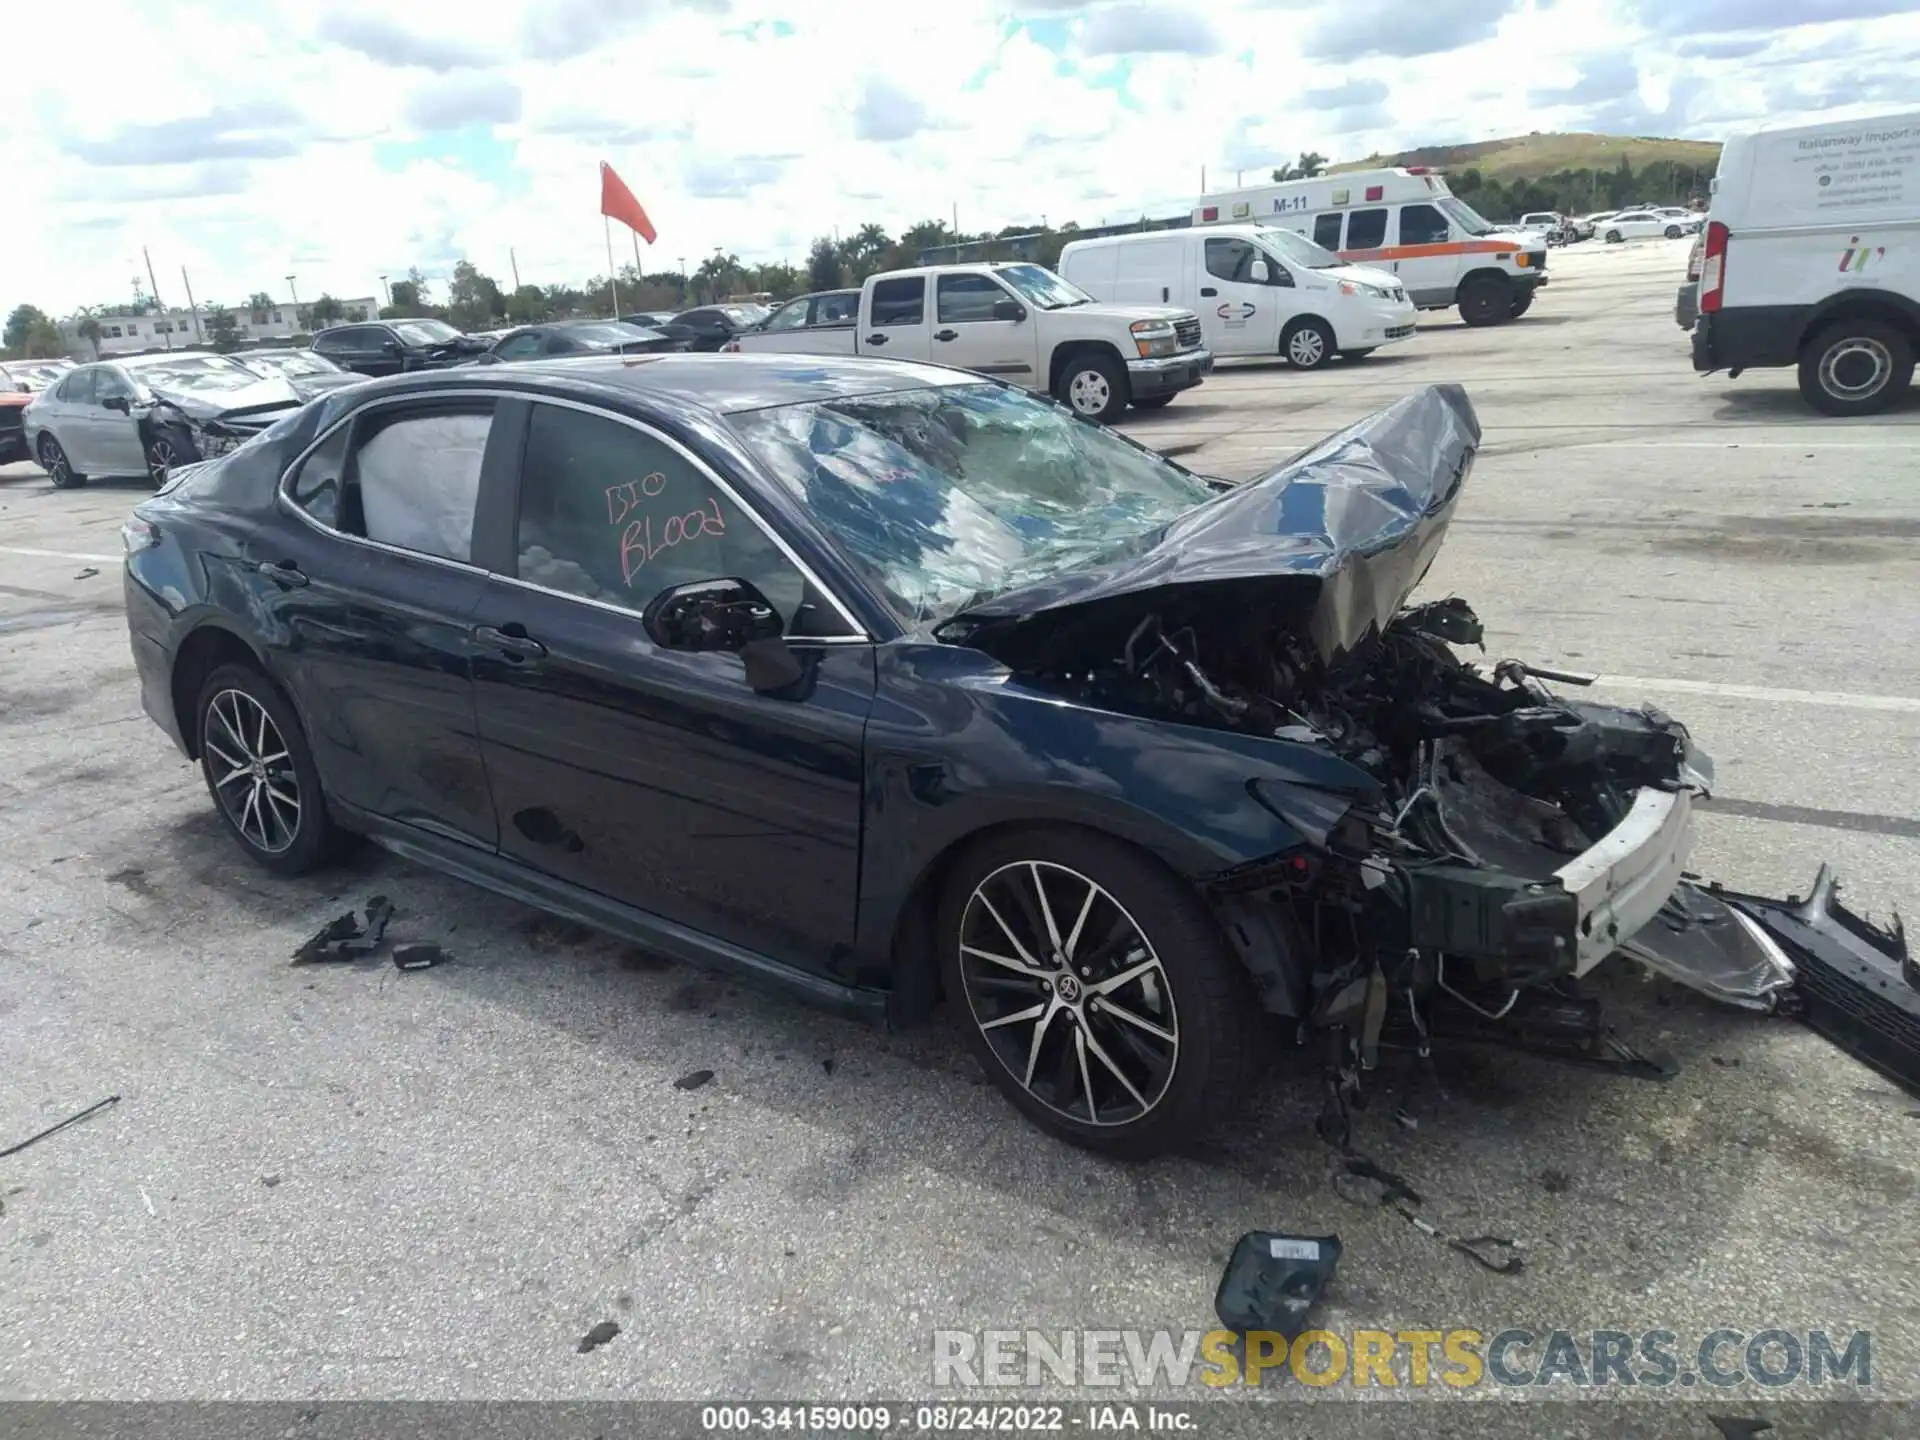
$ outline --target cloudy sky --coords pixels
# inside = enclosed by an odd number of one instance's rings
[[[1568,128],[1713,138],[1758,122],[1869,114],[1913,104],[1920,65],[1920,0],[943,0],[904,8],[841,0],[98,0],[7,6],[9,65],[0,125],[10,201],[0,213],[0,310],[27,299],[54,311],[128,297],[148,246],[165,300],[178,303],[183,264],[200,299],[236,303],[252,290],[364,296],[411,265],[440,277],[462,256],[507,282],[511,247],[523,282],[577,280],[605,269],[596,163],[610,160],[647,205],[660,233],[647,268],[692,266],[719,245],[749,261],[802,260],[811,236],[875,219],[893,231],[922,218],[955,216],[966,230],[1046,220],[1091,223],[1186,209],[1205,174],[1216,185],[1311,148],[1339,159],[1405,146]]]

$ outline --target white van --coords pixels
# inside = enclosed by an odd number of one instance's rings
[[[1290,231],[1243,225],[1124,234],[1068,243],[1060,253],[1060,275],[1098,299],[1121,303],[1175,304],[1199,315],[1205,343],[1215,357],[1282,355],[1301,369],[1317,368],[1337,354],[1354,359],[1414,334],[1416,308],[1401,283],[1391,274],[1344,264],[1336,255]]]
[[[1797,366],[1801,393],[1813,407],[1829,415],[1868,415],[1890,405],[1910,387],[1920,338],[1920,110],[1893,116],[1754,132],[1729,138],[1722,151],[1705,232],[1692,345],[1694,368],[1703,374],[1725,369],[1735,378],[1746,368]]]
[[[1342,173],[1235,190],[1202,197],[1193,208],[1193,225],[1251,224],[1283,227],[1301,233],[1347,261],[1393,272],[1422,310],[1457,307],[1468,325],[1494,325],[1523,315],[1546,282],[1547,247],[1542,236],[1494,227],[1451,193],[1440,173],[1424,166]]]

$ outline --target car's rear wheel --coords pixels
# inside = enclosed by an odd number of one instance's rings
[[[1316,369],[1327,363],[1335,354],[1336,339],[1329,327],[1322,321],[1309,317],[1295,320],[1284,332],[1281,342],[1281,352],[1294,368]]]
[[[37,461],[48,475],[51,485],[56,489],[74,488],[86,484],[86,477],[75,472],[59,442],[50,434],[44,434],[39,441]]]
[[[1622,243],[1624,238],[1621,232],[1617,229],[1610,229],[1604,234],[1605,243],[1613,244]]]
[[[1665,237],[1671,239],[1681,238],[1683,234],[1683,230],[1678,224],[1667,226],[1664,232]]]
[[[329,817],[316,766],[296,712],[278,688],[259,671],[240,665],[225,665],[213,670],[201,687],[196,709],[200,760],[208,789],[228,830],[252,859],[268,870],[284,875],[299,875],[315,868],[333,855],[341,836]]]
[[[971,848],[954,867],[941,909],[939,932],[946,992],[988,1077],[1042,1130],[1077,1145],[1119,1156],[1144,1157],[1170,1150],[1230,1111],[1240,1093],[1252,1032],[1245,982],[1226,943],[1198,896],[1150,857],[1106,836],[1072,829],[1034,828],[998,834]]]
[[[1881,411],[1912,384],[1915,362],[1912,343],[1899,329],[1881,320],[1863,317],[1837,321],[1817,334],[1803,350],[1799,365],[1799,386],[1804,397],[1815,409],[1832,416],[1865,415]]]
[[[1470,279],[1461,286],[1458,298],[1458,307],[1462,319],[1468,326],[1483,327],[1501,323],[1512,317],[1513,288],[1503,279],[1492,275],[1482,275]]]
[[[1056,391],[1057,397],[1083,418],[1100,423],[1107,423],[1119,417],[1130,401],[1130,389],[1127,374],[1120,362],[1109,355],[1093,351],[1086,351],[1072,357],[1063,368]]]

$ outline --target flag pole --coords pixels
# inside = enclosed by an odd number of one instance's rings
[[[607,252],[609,274],[608,278],[612,296],[612,318],[617,319],[619,310],[617,283],[611,245],[610,223],[607,217],[603,214],[603,231],[605,235]]]

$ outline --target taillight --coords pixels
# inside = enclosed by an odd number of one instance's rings
[[[1727,249],[1730,236],[1728,229],[1723,223],[1715,221],[1707,225],[1699,282],[1699,308],[1702,313],[1716,313],[1723,305]]]
[[[157,525],[135,514],[123,523],[121,533],[125,552],[130,554],[160,545],[161,539]]]

